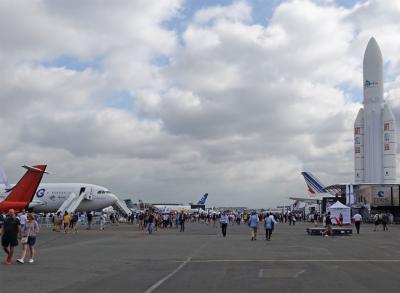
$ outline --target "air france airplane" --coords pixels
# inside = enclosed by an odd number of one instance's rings
[[[308,195],[307,197],[301,196],[293,196],[288,198],[299,202],[304,202],[308,204],[316,204],[321,201],[325,198],[334,198],[335,196],[331,194],[327,191],[325,186],[312,174],[308,172],[301,172],[301,174],[304,178],[307,187]]]
[[[101,186],[84,183],[42,183],[37,188],[28,208],[32,208],[36,212],[42,212],[46,213],[50,212],[65,211],[71,212],[78,211],[96,211],[115,204],[119,199],[106,188]],[[6,176],[2,175],[5,185],[0,185],[0,190],[4,191],[0,195],[0,199],[5,199],[12,190],[14,186],[7,184]]]

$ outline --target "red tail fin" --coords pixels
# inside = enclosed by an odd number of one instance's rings
[[[7,211],[10,209],[14,209],[18,211],[27,208],[29,204],[32,200],[35,194],[36,190],[40,183],[44,173],[47,165],[37,165],[32,167],[22,166],[27,169],[27,171],[17,184],[13,187],[9,195],[5,199],[4,201],[0,202],[0,211]]]

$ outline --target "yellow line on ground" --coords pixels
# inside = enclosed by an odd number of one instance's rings
[[[288,262],[294,262],[292,263],[299,262],[299,263],[306,262],[350,262],[365,263],[369,262],[386,263],[399,263],[400,260],[394,259],[281,259],[277,260],[271,259],[203,259],[205,260],[197,259],[192,259],[190,263],[217,263],[240,262],[283,262],[281,263]]]

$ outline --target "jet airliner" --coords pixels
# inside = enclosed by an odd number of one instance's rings
[[[45,183],[39,184],[40,180],[32,191],[32,195],[30,198],[28,207],[33,209],[36,212],[49,212],[66,211],[70,212],[79,211],[96,211],[115,204],[118,200],[118,198],[106,188],[101,186],[85,183]],[[18,185],[15,186],[7,184],[6,176],[2,176],[5,185],[0,185],[0,199],[7,200],[13,191]]]

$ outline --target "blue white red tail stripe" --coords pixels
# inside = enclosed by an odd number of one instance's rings
[[[320,193],[325,193],[326,191],[324,187],[321,182],[319,182],[311,173],[305,172],[300,173],[302,174],[306,182],[308,189],[309,193],[313,194]]]

